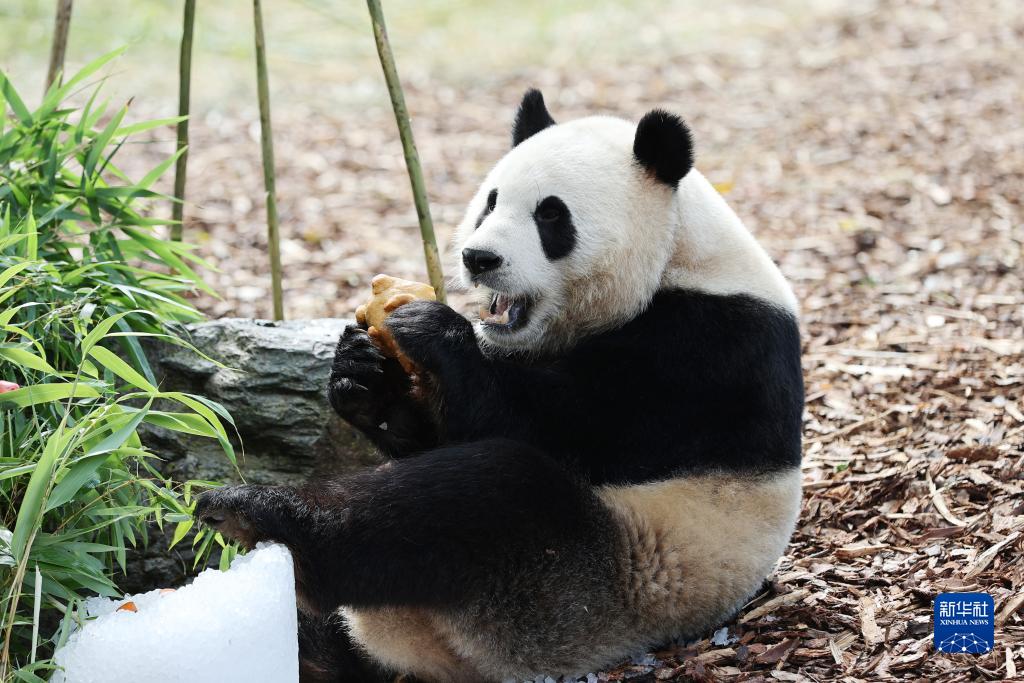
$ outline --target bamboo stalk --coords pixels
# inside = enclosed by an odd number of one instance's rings
[[[275,320],[283,320],[284,316],[278,221],[276,202],[274,158],[271,126],[270,101],[266,62],[266,54],[261,5],[261,0],[253,0],[254,13],[258,95],[260,115],[262,155],[266,200],[268,235],[268,248],[270,260],[272,284],[273,314]]]
[[[422,169],[413,135],[410,118],[388,38],[380,0],[366,0],[371,18],[376,45],[398,127],[419,222],[429,280],[435,291],[438,301],[445,302],[446,298],[443,274],[427,197]]]
[[[179,60],[179,91],[178,114],[186,118],[177,123],[177,149],[182,152],[176,161],[172,213],[172,218],[175,222],[171,228],[171,238],[176,241],[181,241],[183,234],[183,213],[186,183],[189,134],[190,82],[193,34],[195,13],[195,0],[185,0],[184,11],[184,21]]]
[[[72,9],[72,0],[58,0],[54,31],[45,86],[45,90],[49,90],[50,86],[60,77],[63,71]]]

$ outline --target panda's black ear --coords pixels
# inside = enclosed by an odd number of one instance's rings
[[[541,92],[536,89],[529,89],[524,95],[516,114],[512,136],[512,147],[517,146],[525,140],[544,129],[556,124],[547,109]]]
[[[640,121],[637,128],[633,148],[634,156],[639,163],[659,180],[674,188],[693,166],[693,147],[690,132],[686,124],[680,117],[660,109],[656,109],[647,113]]]

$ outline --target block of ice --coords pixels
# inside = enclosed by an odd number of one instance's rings
[[[90,618],[55,655],[56,663],[65,669],[50,680],[60,683],[250,683],[254,682],[293,683],[298,681],[297,619],[292,559],[285,546],[261,544],[247,555],[236,557],[227,573],[212,568],[201,573],[191,584],[172,592],[157,590],[116,600],[91,598],[85,606]],[[136,610],[120,608],[127,602]]]

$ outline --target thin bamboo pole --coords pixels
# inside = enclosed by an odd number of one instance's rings
[[[47,91],[63,72],[72,8],[72,0],[58,0],[54,31],[45,86]]]
[[[184,21],[179,60],[179,90],[178,115],[186,118],[177,123],[177,149],[182,152],[176,161],[174,187],[172,210],[172,217],[175,222],[171,228],[171,238],[179,242],[183,236],[183,213],[186,183],[189,136],[190,85],[193,34],[195,13],[195,0],[185,0],[184,9]]]
[[[419,222],[428,276],[439,301],[446,302],[446,296],[443,274],[427,197],[421,164],[415,145],[410,118],[388,38],[380,0],[367,0],[377,49],[398,127]]]
[[[261,5],[261,0],[253,0],[254,13],[258,95],[260,115],[263,170],[265,186],[268,234],[268,248],[270,260],[272,284],[273,314],[275,320],[283,320],[284,316],[278,221],[275,185],[275,169],[271,126],[270,101],[266,62],[266,54]]]

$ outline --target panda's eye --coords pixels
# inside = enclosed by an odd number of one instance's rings
[[[486,205],[484,209],[478,217],[475,224],[475,229],[479,229],[485,219],[492,213],[495,208],[497,199],[498,190],[495,188],[488,193],[486,200]]]
[[[535,213],[537,220],[547,223],[557,222],[563,218],[567,212],[567,208],[557,197],[548,197],[540,203]]]

